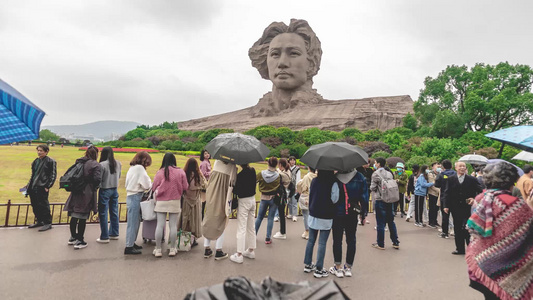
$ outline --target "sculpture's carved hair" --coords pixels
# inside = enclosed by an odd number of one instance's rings
[[[268,51],[270,42],[278,35],[284,33],[295,33],[302,37],[305,41],[307,53],[307,58],[310,63],[310,68],[306,74],[309,80],[319,72],[322,53],[321,45],[320,41],[308,23],[304,20],[291,19],[289,26],[282,22],[273,22],[265,29],[262,36],[249,50],[249,56],[252,62],[252,66],[258,70],[262,78],[269,79],[268,73],[267,60]]]

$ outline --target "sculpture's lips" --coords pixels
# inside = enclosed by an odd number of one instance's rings
[[[276,77],[288,77],[292,75],[292,74],[289,73],[285,71],[280,71],[282,72],[278,72],[276,75]]]

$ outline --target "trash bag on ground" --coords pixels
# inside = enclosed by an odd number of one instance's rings
[[[332,280],[320,281],[304,281],[296,283],[286,283],[277,281],[267,277],[259,284],[250,281],[244,277],[240,276],[238,277],[229,277],[221,284],[200,288],[188,294],[185,298],[187,300],[221,300],[270,299],[278,300],[293,299],[319,300],[326,299],[350,299],[341,289],[336,282]]]

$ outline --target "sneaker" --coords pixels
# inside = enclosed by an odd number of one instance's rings
[[[312,264],[306,265],[304,267],[304,271],[305,273],[309,273],[316,270],[316,266],[315,265],[311,263]]]
[[[242,256],[246,257],[250,259],[255,259],[255,251],[249,251],[249,249],[245,250],[242,254]]]
[[[351,267],[346,267],[348,266],[344,265],[344,275],[347,277],[352,277],[352,272]]]
[[[358,222],[358,225],[362,225],[362,223],[360,219]]]
[[[388,231],[388,227],[386,226],[384,230],[387,231]],[[377,230],[377,226],[375,226],[374,229]]]
[[[236,253],[230,256],[230,260],[236,263],[242,264],[243,262],[243,255],[240,255],[240,256]]]
[[[441,232],[442,232],[442,228],[439,228],[438,231]]]
[[[273,241],[269,238],[266,238],[265,240],[265,244],[271,244],[272,242]]]
[[[297,222],[298,220],[299,219],[295,216],[293,216],[292,219],[293,222]]]
[[[279,232],[277,232],[273,237],[273,238],[280,239],[286,239],[286,234],[282,234]]]
[[[279,217],[274,217],[274,222],[279,222]]]
[[[79,241],[74,245],[74,249],[82,249],[87,247],[88,245],[88,243],[83,241]]]
[[[417,222],[414,224],[416,227],[422,227],[422,224]]]
[[[105,244],[109,243],[110,240],[108,239],[100,239],[99,237],[96,241],[99,243]]]
[[[399,250],[400,248],[399,243],[393,243],[393,245],[392,245],[394,249],[395,249]]]
[[[451,229],[449,233],[451,236],[455,236],[455,235],[453,228],[452,231]]]
[[[78,241],[76,238],[70,237],[68,241],[68,245],[75,245]]]
[[[406,222],[409,222],[410,218],[408,215],[405,219]]]
[[[37,231],[41,232],[49,230],[53,228],[51,224],[45,224]]]
[[[228,254],[224,252],[221,250],[217,250],[215,256],[215,260],[221,260],[227,258],[228,258]]]
[[[293,216],[289,214],[288,216],[287,214],[287,219],[291,219]]]
[[[438,228],[434,225],[428,224],[430,225],[426,225],[430,228],[434,229]]]
[[[334,266],[329,269],[329,272],[339,278],[343,278],[344,276],[344,270],[342,269],[337,269],[336,266]]]
[[[438,237],[446,239],[450,238],[449,237],[449,235],[445,233],[442,233],[438,234]]]
[[[302,238],[308,240],[309,238],[309,232],[308,231],[304,231],[303,235],[302,233]]]
[[[329,276],[328,272],[324,269],[320,270],[315,270],[313,276],[316,278],[320,278],[327,277]]]
[[[374,243],[373,242],[372,247],[380,250],[385,250],[385,248],[380,246],[376,243]]]
[[[211,249],[207,248],[206,247],[204,254],[204,258],[209,258],[213,255],[213,251]]]
[[[169,257],[173,257],[176,256],[177,252],[178,252],[176,248],[170,248],[169,253]]]
[[[109,239],[112,240],[118,240],[119,238],[119,236],[109,236]]]
[[[153,255],[158,258],[161,258],[162,256],[162,250],[159,248],[157,248],[153,250]]]
[[[140,249],[136,249],[133,247],[126,247],[124,251],[124,254],[127,255],[133,255],[142,254],[142,251]]]
[[[133,248],[139,250],[143,249],[143,247],[138,245],[134,243]]]

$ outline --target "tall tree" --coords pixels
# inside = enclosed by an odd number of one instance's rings
[[[61,138],[58,135],[47,129],[44,129],[39,132],[39,139],[43,141],[57,141]]]
[[[490,132],[512,126],[533,124],[533,96],[532,92],[533,76],[533,69],[526,65],[511,65],[506,62],[495,65],[488,65],[480,63],[469,69],[465,66],[450,65],[435,78],[427,77],[424,82],[425,87],[421,91],[418,101],[414,105],[415,114],[422,124],[428,125],[443,121],[444,116],[446,120],[453,120],[463,133],[469,129],[476,131],[484,130]],[[449,111],[443,115],[442,111]]]

